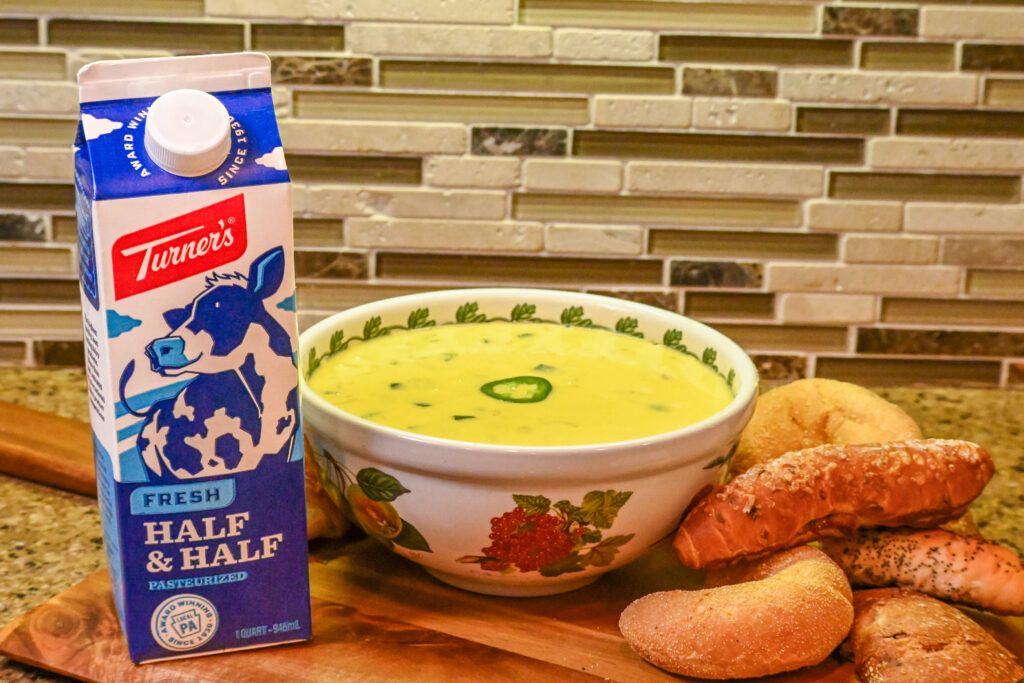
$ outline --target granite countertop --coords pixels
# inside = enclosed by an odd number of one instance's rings
[[[100,518],[95,500],[0,474],[0,544],[6,555],[0,563],[0,626],[55,595],[106,565]],[[990,451],[996,463],[995,476],[971,509],[985,535],[1024,554],[1024,391],[901,387],[876,389],[881,395],[904,408],[920,425],[926,437],[966,439],[980,443]],[[88,405],[84,375],[80,370],[59,370],[0,368],[0,399],[73,418],[88,420]],[[0,658],[0,681],[64,681],[68,679]]]

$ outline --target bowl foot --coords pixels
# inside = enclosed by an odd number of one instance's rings
[[[535,597],[559,594],[579,589],[592,583],[600,578],[601,574],[595,574],[573,579],[555,579],[538,583],[520,584],[503,584],[484,579],[476,579],[439,570],[425,567],[426,571],[435,578],[454,587],[478,593],[506,597]]]

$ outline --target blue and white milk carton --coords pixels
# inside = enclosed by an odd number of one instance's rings
[[[85,351],[99,496],[114,596],[132,660],[139,662],[233,650],[307,639],[311,636],[302,437],[297,390],[297,350],[290,186],[271,95],[269,60],[262,54],[247,53],[91,63],[79,72],[81,118],[74,147]]]

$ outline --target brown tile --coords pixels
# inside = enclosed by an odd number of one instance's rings
[[[752,293],[699,291],[693,290],[686,292],[684,299],[684,313],[689,316],[704,320],[733,319],[771,319],[774,315],[774,293]]]
[[[46,237],[46,220],[41,216],[16,213],[0,213],[0,240],[31,241],[44,241]]]
[[[750,32],[810,33],[816,29],[815,7],[809,5],[749,2],[737,3],[709,2],[682,3],[634,0],[521,0],[519,20],[525,24],[583,26],[614,28],[637,28]]]
[[[575,125],[588,123],[590,119],[589,102],[585,97],[478,95],[465,95],[432,93],[426,94],[332,90],[294,90],[293,95],[296,116],[310,118],[334,118],[356,120],[394,120],[396,111],[403,111],[403,120],[476,123],[520,123],[536,125],[551,124]]]
[[[945,264],[996,268],[1003,267],[1024,267],[1024,239],[992,237],[963,237],[947,236],[943,241],[941,262]]]
[[[892,9],[886,8],[825,6],[821,27],[823,34],[828,35],[912,36],[916,36],[918,31],[918,11],[914,9]]]
[[[407,280],[419,280],[490,284],[503,283],[577,285],[582,282],[604,284],[662,285],[663,262],[659,260],[594,258],[554,258],[477,255],[455,255],[392,253],[377,254],[376,274],[379,278]]]
[[[763,161],[809,163],[862,164],[864,156],[863,140],[858,139],[839,139],[828,137],[806,137],[722,134],[666,133],[589,130],[576,130],[573,136],[573,154],[580,156]]]
[[[847,349],[847,328],[841,327],[760,324],[747,324],[715,323],[714,328],[724,334],[746,350],[792,352],[796,351],[811,352],[841,352]]]
[[[0,364],[5,365],[24,365],[26,360],[27,347],[26,343],[22,341],[0,341]]]
[[[52,238],[54,242],[77,243],[77,221],[75,216],[52,215],[51,217],[52,231]]]
[[[962,50],[961,68],[965,70],[978,71],[1024,71],[1024,46],[1020,45],[980,44],[964,44]]]
[[[323,278],[364,279],[368,276],[368,264],[366,255],[359,253],[328,251],[295,250],[295,267],[296,277]]]
[[[983,269],[967,269],[965,290],[967,294],[974,296],[997,298],[1024,299],[1024,271],[1011,271],[981,268]]]
[[[294,239],[296,246],[310,247],[323,246],[343,246],[344,242],[343,235],[343,221],[339,219],[312,219],[295,217],[293,223]]]
[[[82,312],[76,308],[68,308],[54,309],[40,306],[38,307],[23,307],[15,309],[0,309],[0,329],[4,330],[5,334],[12,336],[41,335],[54,335],[64,338],[80,337],[82,333]]]
[[[761,383],[780,384],[807,377],[807,357],[769,354],[753,354],[751,358],[758,370]]]
[[[666,291],[609,290],[586,289],[591,293],[640,303],[674,312],[679,312],[679,297],[676,292]]]
[[[77,279],[65,278],[49,278],[34,277],[30,278],[0,278],[0,302],[22,304],[78,304],[80,300],[79,287]]]
[[[55,145],[68,146],[74,141],[77,121],[73,119],[35,118],[0,117],[0,144],[35,145]]]
[[[983,331],[885,328],[860,328],[857,335],[857,352],[862,353],[902,355],[959,356],[979,357],[992,356],[1024,356],[1024,333]]]
[[[956,326],[1017,327],[1019,321],[1024,319],[1024,301],[1010,301],[975,299],[931,299],[888,297],[882,299],[881,321],[885,323],[931,324],[940,321],[945,325]]]
[[[344,26],[340,25],[278,24],[265,24],[253,23],[251,27],[251,41],[253,50],[268,51],[309,51],[336,52],[345,50]]]
[[[861,66],[867,69],[890,70],[929,70],[946,71],[956,69],[955,45],[950,43],[884,42],[864,42],[861,48]]]
[[[368,86],[372,84],[372,63],[370,59],[364,58],[332,57],[321,57],[293,55],[271,57],[272,75],[272,82],[279,85],[286,84],[353,86]]]
[[[695,63],[727,63],[766,64],[782,66],[853,66],[853,41],[846,40],[685,35],[661,35],[659,46],[659,60]]]
[[[44,15],[119,15],[181,17],[202,17],[204,13],[204,0],[134,0],[129,3],[118,0],[34,0],[4,0],[2,7],[4,11],[14,13],[30,13]]]
[[[515,193],[513,197],[512,214],[514,218],[525,220],[560,220],[576,222],[582,221],[657,224],[725,226],[750,225],[781,227],[797,227],[801,219],[799,202],[786,200],[731,198],[624,196],[605,196],[574,194]]]
[[[28,51],[0,50],[0,78],[19,79],[64,79],[66,75],[65,56],[64,52],[44,51]]]
[[[984,87],[983,102],[988,105],[1006,107],[1017,107],[1024,106],[1024,79],[1002,79],[989,77],[984,80]]]
[[[808,234],[772,231],[725,231],[654,229],[649,232],[649,253],[661,255],[680,255],[700,257],[728,257],[762,259],[819,259],[834,260],[838,257],[837,238],[835,234],[821,233]]]
[[[896,133],[910,135],[981,137],[1006,137],[1019,138],[1024,127],[1024,112],[1004,111],[977,111],[930,109],[900,109],[897,116]]]
[[[796,119],[797,132],[851,135],[881,135],[888,134],[890,126],[890,111],[886,109],[828,108],[798,107]]]
[[[1008,370],[1007,385],[1012,388],[1024,388],[1024,362],[1008,361]]]
[[[107,21],[78,19],[51,19],[48,24],[48,41],[50,45],[89,47],[137,48],[155,50],[168,50],[178,53],[186,53],[202,51],[219,52],[241,51],[244,46],[244,27],[240,23]]]
[[[744,263],[729,261],[702,261],[672,260],[670,264],[670,282],[671,286],[730,288],[760,288],[763,283],[763,266],[759,263]]]
[[[564,129],[491,127],[473,127],[471,137],[471,153],[478,155],[524,156],[529,155],[554,156],[562,156],[566,154],[568,132]]]
[[[701,67],[684,67],[682,92],[685,94],[736,97],[762,97],[775,98],[777,91],[777,72],[765,70],[705,68]]]
[[[424,286],[400,286],[377,283],[369,283],[357,281],[311,281],[300,281],[297,285],[297,297],[299,310],[304,312],[313,310],[335,312],[387,298],[434,290],[438,287]]]
[[[33,357],[37,365],[46,366],[67,366],[80,367],[84,366],[84,346],[82,341],[60,341],[43,340],[33,342]]]
[[[1020,176],[998,175],[970,175],[914,173],[830,172],[829,196],[834,198],[857,199],[897,199],[907,201],[921,200],[934,201],[1000,202],[1018,202],[1020,195]]]
[[[30,183],[0,182],[0,206],[15,209],[42,210],[52,209],[61,210],[74,210],[74,187],[70,185],[51,183]]]
[[[667,67],[637,67],[559,64],[493,63],[405,61],[382,60],[379,66],[381,87],[428,88],[451,90],[464,90],[542,92],[622,93],[635,94],[672,94],[676,89],[674,69]]]
[[[0,18],[0,44],[9,45],[33,45],[39,43],[38,28],[38,21],[35,19],[26,19]]]
[[[816,361],[815,376],[850,382],[868,386],[998,386],[1001,368],[999,362],[989,361],[867,358],[819,356]]]
[[[300,182],[354,183],[363,184],[394,184],[419,185],[422,180],[422,159],[418,157],[335,156],[288,153],[287,158],[287,166],[293,181]]]

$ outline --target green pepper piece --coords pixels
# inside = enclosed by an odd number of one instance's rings
[[[552,385],[548,380],[538,376],[517,376],[487,383],[481,386],[480,390],[489,397],[504,401],[515,403],[535,403],[543,400],[551,393]]]

